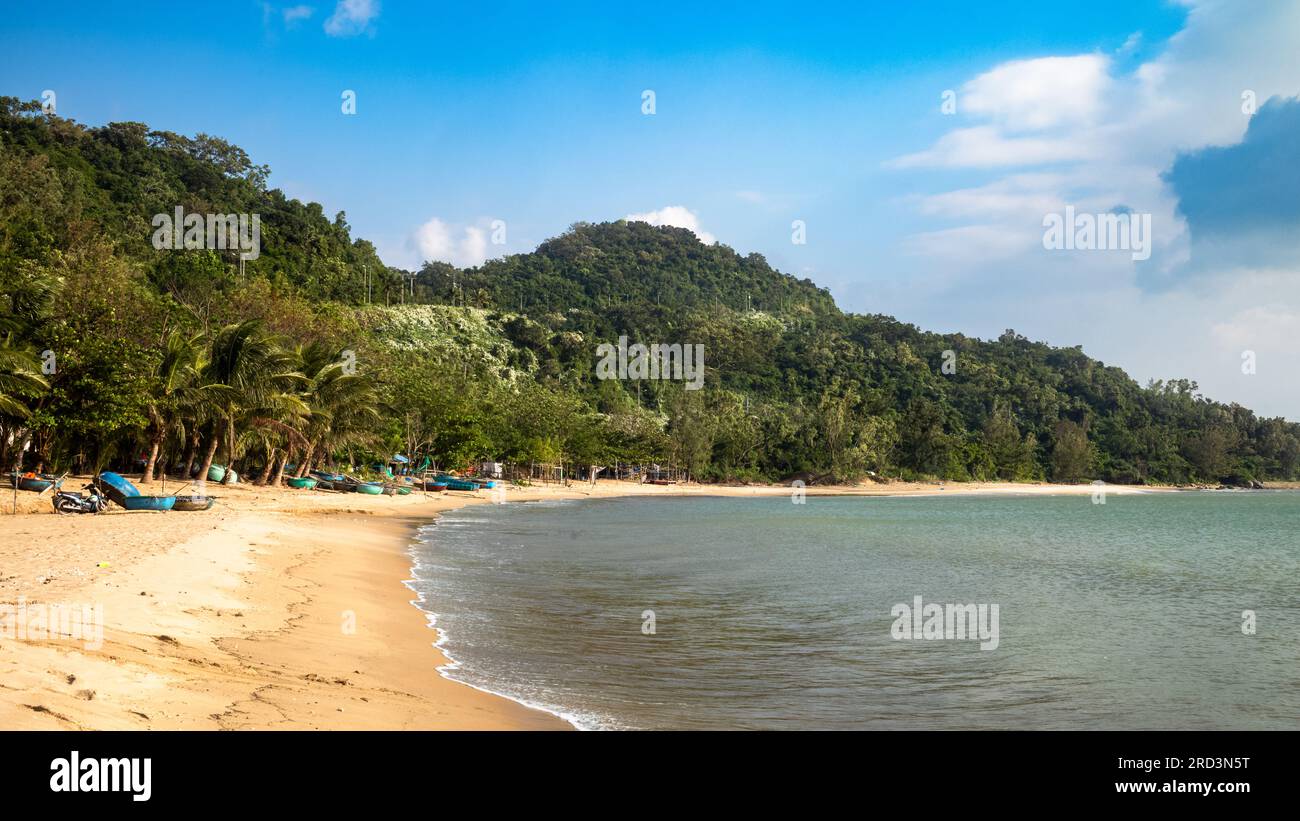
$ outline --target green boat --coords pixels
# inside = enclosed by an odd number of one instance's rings
[[[383,491],[382,485],[374,484],[363,484],[355,485],[355,492],[368,495],[381,495]]]
[[[207,481],[215,483],[223,483],[229,472],[229,480],[228,484],[236,484],[239,480],[239,476],[237,472],[233,470],[228,470],[225,466],[214,464],[210,466],[207,475]]]
[[[285,480],[290,487],[298,489],[311,489],[317,486],[318,480],[313,477],[293,477]]]

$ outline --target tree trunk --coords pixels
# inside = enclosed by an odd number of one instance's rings
[[[272,447],[268,449],[265,467],[258,479],[256,484],[259,486],[266,486],[268,482],[274,465],[277,448]]]
[[[281,486],[284,472],[286,464],[293,452],[293,448],[289,447],[282,455],[278,462],[272,482],[272,486],[277,488]]]
[[[226,447],[227,459],[226,472],[221,482],[222,485],[228,485],[232,483],[235,459],[235,437],[233,416],[227,418],[227,426],[226,435],[227,443]]]
[[[141,480],[142,484],[151,483],[154,479],[154,472],[161,444],[161,436],[156,434],[152,439],[150,452]]]
[[[53,435],[47,430],[34,437],[33,442],[37,458],[37,464],[34,471],[40,475],[51,462],[51,451],[53,443]]]
[[[297,472],[297,478],[302,478],[306,476],[311,467],[317,442],[314,438],[308,445],[301,464]]]
[[[197,478],[200,481],[206,481],[208,473],[212,465],[220,439],[214,427],[210,440]]]
[[[195,424],[195,428],[190,434],[184,470],[183,479],[189,479],[194,467],[200,441],[200,435]]]

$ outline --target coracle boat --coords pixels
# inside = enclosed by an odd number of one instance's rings
[[[188,495],[184,496],[175,496],[175,505],[171,508],[176,511],[203,511],[212,508],[216,500],[216,497],[193,495]]]
[[[152,496],[142,495],[137,487],[119,474],[106,471],[99,474],[94,483],[109,499],[127,510],[136,511],[144,510],[165,511],[172,510],[177,500],[177,496]]]
[[[178,498],[174,496],[151,496],[137,495],[124,497],[124,506],[127,510],[134,511],[148,510],[153,511],[167,511],[172,510]]]
[[[30,476],[24,475],[10,474],[11,482],[11,486],[16,486],[18,490],[31,491],[41,493],[57,483],[59,481],[54,477],[46,474]]]
[[[95,485],[112,501],[125,509],[127,497],[141,497],[140,491],[131,482],[115,472],[106,471],[100,473],[94,481]]]

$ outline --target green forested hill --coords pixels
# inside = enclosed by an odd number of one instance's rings
[[[465,270],[430,262],[404,291],[403,272],[384,266],[368,241],[352,238],[346,220],[265,187],[270,173],[233,145],[201,134],[193,139],[131,123],[91,128],[41,113],[36,105],[4,97],[0,102],[0,454],[8,466],[25,451],[25,467],[124,465],[141,455],[175,466],[215,459],[272,476],[283,462],[365,462],[392,450],[424,452],[451,466],[479,458],[577,462],[654,461],[680,464],[702,479],[776,479],[803,472],[850,481],[871,472],[882,476],[1178,482],[1295,478],[1300,467],[1300,426],[1202,398],[1189,380],[1143,386],[1073,348],[1053,348],[1006,331],[997,341],[928,333],[889,317],[843,314],[823,288],[773,270],[761,256],[701,244],[690,231],[632,223],[579,224],[535,249]],[[673,381],[602,381],[595,378],[596,345],[622,335],[634,343],[702,343],[707,367],[704,390],[687,391]],[[258,213],[262,254],[240,268],[236,251],[154,250],[151,218],[179,207],[193,213]]]

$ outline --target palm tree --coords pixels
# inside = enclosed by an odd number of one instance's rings
[[[298,351],[303,370],[308,376],[304,398],[309,409],[304,431],[308,442],[297,476],[305,476],[318,455],[328,457],[345,447],[372,443],[374,426],[380,419],[375,383],[369,376],[357,373],[346,366],[342,352],[334,351],[321,345],[312,345]]]
[[[32,411],[26,400],[37,396],[49,386],[41,371],[41,365],[29,343],[34,333],[48,318],[59,281],[48,269],[34,265],[20,264],[5,271],[0,279],[0,453],[7,449],[10,438],[14,439],[19,454],[26,442],[21,427]],[[22,438],[23,444],[16,444]]]
[[[28,350],[16,344],[11,333],[0,338],[0,416],[6,416],[22,419],[27,417],[30,412],[22,397],[48,387],[48,383],[41,374],[39,360]]]
[[[142,483],[152,482],[155,477],[155,469],[161,446],[170,432],[179,431],[184,436],[184,427],[180,410],[198,389],[195,384],[198,377],[203,338],[202,334],[187,336],[174,330],[166,339],[162,356],[155,369],[153,388],[146,409],[149,418],[150,442],[149,456],[141,479]]]
[[[291,390],[302,378],[293,368],[293,359],[264,328],[260,320],[248,320],[221,328],[213,337],[209,357],[201,374],[202,389],[213,415],[212,438],[199,475],[205,477],[212,464],[219,439],[219,429],[224,427],[227,469],[223,484],[230,482],[233,465],[238,454],[236,431],[241,421],[248,423],[263,416],[269,409],[278,410],[293,402]]]

